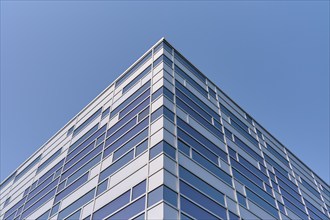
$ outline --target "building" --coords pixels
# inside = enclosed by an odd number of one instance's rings
[[[166,41],[162,38],[137,61],[59,131],[1,184],[0,219],[171,219],[330,219],[330,188],[327,184],[252,118]]]

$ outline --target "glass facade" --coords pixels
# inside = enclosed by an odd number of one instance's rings
[[[136,62],[47,142],[0,185],[0,219],[132,219],[330,219],[330,186],[320,178],[215,85],[166,41],[162,38]]]

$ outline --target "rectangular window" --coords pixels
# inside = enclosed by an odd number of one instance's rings
[[[116,161],[107,168],[100,173],[100,181],[102,181],[113,174],[114,173],[125,165],[134,158],[134,151],[132,150],[125,155]]]
[[[144,103],[144,106],[148,105],[150,100],[149,101],[150,89],[147,89],[142,95],[138,97],[124,108],[124,109],[119,112],[119,118],[121,118],[129,112],[136,107],[143,101],[146,99],[149,100]]]
[[[204,87],[203,87],[199,84],[187,74],[177,66],[175,64],[175,72],[179,74],[182,77],[186,79],[189,84],[190,84],[199,92],[204,96],[207,98],[208,98],[207,92],[204,85]]]
[[[151,71],[151,65],[150,65],[142,71],[139,75],[132,80],[123,88],[122,93],[125,93],[127,91],[145,76]]]
[[[226,213],[226,209],[201,193],[197,190],[193,188],[184,182],[180,181],[180,192],[185,196],[194,201],[200,205],[203,206],[209,210],[213,213],[222,218],[222,219],[226,219],[227,218]]]
[[[151,82],[150,80],[143,85],[136,91],[130,96],[125,100],[118,106],[114,109],[113,108],[110,114],[110,118],[111,118],[116,115],[119,111],[123,110],[126,106],[146,91],[147,89],[149,92],[150,82]]]
[[[61,211],[59,212],[58,219],[62,220],[63,219],[72,213],[76,210],[81,207],[85,204],[86,204],[94,198],[95,188],[93,189],[78,199],[70,205]]]
[[[173,63],[167,56],[163,54],[164,55],[162,55],[154,61],[153,66],[156,67],[159,63],[163,62],[168,65],[168,66],[172,68],[172,63]]]
[[[206,77],[196,68],[187,60],[176,51],[175,50],[175,54],[174,55],[176,60],[180,62],[182,64],[191,72],[204,83],[206,83]]]
[[[102,111],[102,107],[100,108],[91,116],[77,128],[73,131],[73,136],[75,136],[77,134],[82,130],[95,119],[100,115]]]
[[[58,150],[50,157],[43,163],[38,167],[37,172],[37,173],[44,168],[51,162],[60,155],[62,148],[61,148]]]
[[[102,114],[101,119],[105,118],[109,113],[110,111],[110,107],[109,107],[103,111]]]

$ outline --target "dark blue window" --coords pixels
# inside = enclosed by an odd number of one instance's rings
[[[92,134],[96,131],[97,131],[98,127],[98,124],[96,125],[87,132],[80,138],[74,143],[69,147],[68,153],[70,153],[72,151],[79,145],[83,142]]]
[[[58,219],[63,219],[73,212],[74,211],[81,207],[85,204],[86,204],[91,200],[94,198],[95,188],[93,189],[84,195],[67,207],[61,211],[59,212]]]
[[[107,157],[109,155],[116,150],[120,148],[124,149],[120,151],[125,151],[132,148],[133,147],[144,139],[148,136],[148,129],[144,129],[143,131],[133,138],[127,142],[123,145],[122,145],[127,139],[132,137],[132,135],[136,135],[132,132],[132,134],[128,134],[126,138],[126,135],[118,141],[109,146],[104,152],[103,158]],[[136,131],[136,133],[140,132],[141,131]]]
[[[209,210],[223,219],[226,219],[226,209],[212,200],[207,197],[195,189],[191,187],[187,184],[181,181],[180,182],[180,192],[185,196],[194,201],[200,205],[205,207]]]
[[[186,103],[193,109],[197,111],[199,113],[206,119],[210,122],[212,122],[211,117],[212,119],[211,115],[204,110],[201,106],[197,104],[193,101],[187,96],[182,92],[180,90],[176,89],[176,93],[177,97],[178,97]]]
[[[142,95],[138,97],[124,108],[124,109],[119,112],[119,118],[121,118],[129,112],[140,104],[143,100],[147,99],[144,103],[144,104],[140,109],[136,111],[136,113],[143,109],[144,107],[148,105],[150,100],[149,97],[150,93],[150,89],[147,89]]]
[[[185,198],[181,196],[180,198],[181,204],[181,210],[186,213],[195,218],[196,219],[218,219],[217,217],[211,214]]]
[[[206,82],[206,77],[196,68],[187,60],[176,51],[175,52],[175,59],[179,61],[182,64],[190,71],[196,76],[204,83]]]
[[[43,163],[39,166],[37,172],[38,172],[44,168],[51,162],[60,155],[62,148],[61,148],[58,150],[50,157]]]
[[[134,188],[133,186],[132,193],[132,200],[134,200],[146,192],[146,180],[143,181],[135,186]]]
[[[114,133],[110,135],[110,136],[107,140],[107,142],[111,144],[113,142],[129,130],[136,125],[137,121],[135,116],[133,119],[129,121],[129,122],[119,129]]]
[[[150,149],[150,155],[149,159],[151,160],[152,159],[162,152],[164,151],[167,155],[174,159],[175,159],[176,153],[175,149],[169,144],[167,142],[163,141],[160,142]]]
[[[77,128],[73,131],[73,136],[74,136],[78,133],[83,129],[90,123],[100,115],[102,111],[102,107],[100,108],[91,116]]]
[[[174,113],[164,106],[159,107],[156,111],[151,114],[151,120],[152,122],[162,115],[164,114],[170,121],[174,122]]]
[[[141,79],[151,71],[151,65],[150,65],[142,71],[139,75],[132,80],[123,88],[122,93],[125,93],[127,91]]]
[[[208,97],[207,95],[207,91],[205,90],[205,86],[203,87],[198,84],[198,83],[182,70],[177,66],[175,64],[175,70],[180,76],[184,78],[196,89],[200,92],[203,96]]]
[[[129,203],[130,199],[130,191],[127,191],[118,197],[101,208],[95,212],[94,213],[92,217],[93,220],[98,220],[102,219],[111,214],[115,211]]]
[[[128,151],[130,150],[137,144],[147,137],[148,133],[148,131],[146,128],[145,130],[132,139],[117,150],[114,153],[113,157],[113,161],[117,159],[123,155]]]
[[[103,111],[102,114],[101,119],[102,117],[102,119],[108,115],[110,111],[110,107],[109,107]]]
[[[193,149],[192,153],[193,159],[199,163],[202,166],[206,169],[213,173],[214,174],[226,183],[231,186],[232,185],[232,181],[230,175],[229,175],[222,170],[217,166],[206,159],[201,155],[195,151]]]
[[[111,118],[116,115],[119,111],[123,110],[127,105],[138,97],[144,92],[148,89],[148,91],[150,91],[149,87],[150,85],[150,80],[147,82],[140,88],[124,101],[121,104],[111,111],[110,115],[110,119]]]
[[[98,185],[97,191],[97,195],[99,195],[105,191],[107,189],[108,185],[108,180],[106,180],[104,181]]]
[[[247,208],[246,198],[241,194],[239,192],[235,192],[237,193],[237,199],[239,204],[246,208]]]
[[[129,219],[135,215],[141,212],[145,209],[145,196],[144,196],[129,205],[120,211],[113,215],[106,219]]]
[[[74,172],[69,178],[68,176],[67,183],[68,184],[69,184],[74,181],[80,176],[90,169],[91,168],[95,166],[95,165],[101,161],[101,153],[95,157],[87,163],[81,167],[78,171]]]
[[[218,156],[216,155],[211,151],[205,147],[193,138],[191,137],[179,128],[177,130],[177,134],[180,139],[181,139],[193,148],[199,152],[204,156],[213,162],[218,165]]]
[[[22,219],[26,217],[36,210],[39,207],[54,196],[56,191],[56,188],[55,188],[49,192],[43,197],[40,199],[35,203],[29,207],[26,206],[28,205],[25,205],[24,210],[26,210],[22,213],[21,217]],[[39,196],[38,198],[40,198]]]
[[[138,122],[139,122],[147,116],[149,115],[149,106],[147,107],[142,111],[138,114]]]
[[[162,55],[154,61],[153,65],[154,65],[155,68],[159,63],[163,62],[169,66],[170,67],[172,67],[172,63],[173,63],[167,56],[163,54],[164,55]]]
[[[210,96],[214,98],[215,100],[216,98],[216,93],[217,92],[213,91],[210,87],[208,88]]]
[[[72,192],[77,189],[81,186],[86,182],[87,182],[88,178],[88,172],[82,176],[73,183],[56,195],[54,203],[56,203],[61,200]]]
[[[276,208],[274,208],[274,205],[271,205],[265,201],[252,191],[247,188],[246,189],[247,197],[254,202],[264,209],[269,213],[275,217],[276,219],[280,219],[279,218],[278,212]],[[307,219],[306,217],[305,219]]]
[[[177,122],[178,126],[184,130],[185,132],[189,134],[200,142],[204,144],[206,146],[214,153],[219,156],[224,160],[227,161],[227,154],[217,146],[214,144],[208,139],[201,134],[196,130],[193,128],[188,124],[178,117],[177,118]]]
[[[178,141],[178,149],[188,156],[189,158],[190,156],[190,147],[186,144],[183,142],[179,140]]]
[[[234,136],[235,138],[235,142],[237,145],[239,147],[249,154],[257,160],[257,161],[262,162],[263,160],[263,159],[258,153],[253,150],[246,144],[242,141],[236,136]]]
[[[112,174],[118,170],[126,164],[131,160],[133,159],[134,155],[134,151],[132,150],[118,160],[112,164],[107,168],[103,171],[101,172],[100,177],[100,181],[102,181],[107,178],[107,177],[112,175]]]
[[[109,148],[105,149],[104,156],[105,157],[115,150],[116,149],[123,144],[129,139],[141,131],[149,125],[149,117],[147,117],[124,135],[110,145],[110,144],[112,140],[107,139],[106,141],[106,145]]]
[[[150,101],[149,95],[146,99],[137,106],[132,106],[132,108],[130,109],[125,109],[121,112],[119,114],[119,118],[120,118],[125,114],[128,112],[126,111],[131,111],[127,114],[130,117],[134,116],[142,110],[149,105]],[[129,110],[133,109],[132,111]],[[135,104],[134,102],[133,104]]]
[[[156,100],[156,99],[162,95],[163,95],[173,102],[174,98],[174,94],[169,90],[165,87],[162,87],[160,88],[152,94],[152,101]]]
[[[53,206],[51,212],[50,216],[52,216],[58,212],[60,203],[57,203],[57,204]]]
[[[205,111],[207,112],[213,117],[218,120],[220,120],[220,115],[217,113],[211,108],[196,96],[189,90],[183,85],[178,81],[177,80],[175,81],[176,85],[176,90],[181,90],[181,92],[187,96],[199,106]]]
[[[63,165],[64,161],[64,159],[63,159],[55,165],[41,177],[40,178],[38,182],[39,185],[48,178],[49,178],[50,174],[51,175]]]

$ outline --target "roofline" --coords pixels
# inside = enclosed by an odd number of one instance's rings
[[[11,173],[0,183],[0,188],[4,182],[13,174],[19,169],[29,160],[34,156],[46,145],[62,131],[64,130],[64,128],[74,121],[78,116],[90,106],[101,96],[116,83],[117,80],[125,74],[136,64],[141,60],[143,59],[145,55],[149,53],[155,47],[161,42],[164,41],[172,47],[175,51],[176,52],[186,59],[189,63],[191,65],[195,68],[209,81],[218,89],[232,102],[242,111],[246,113],[247,113],[244,109],[233,100],[221,89],[214,83],[201,71],[184,56],[170,43],[164,38],[166,37],[163,37],[159,40],[152,46],[141,56],[130,66],[121,74],[108,86],[98,95],[90,102],[80,111],[68,122],[57,132],[50,138],[40,147],[27,159],[17,168]],[[289,152],[300,162],[304,165],[316,176],[327,185],[328,188],[330,188],[330,184],[329,184],[302,161],[290,150],[276,138],[265,128],[258,122],[255,119],[250,113],[248,113],[258,124],[261,128],[265,130],[272,138],[280,144]]]
[[[68,122],[61,128],[52,136],[40,147],[30,156],[23,162],[12,172],[0,183],[0,188],[1,188],[3,183],[7,181],[7,179],[13,175],[18,170],[29,160],[34,156],[39,153],[42,149],[44,147],[51,141],[61,132],[71,123],[84,111],[89,107],[100,97],[109,89],[116,83],[116,81],[129,71],[131,68],[141,60],[143,59],[145,55],[146,55],[156,46],[161,42],[165,40],[165,38],[163,37],[159,40],[151,47],[141,56],[131,65],[121,74],[108,86],[91,101],[80,111]]]

